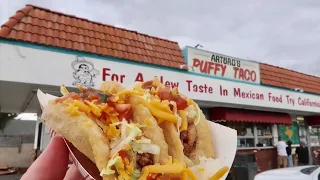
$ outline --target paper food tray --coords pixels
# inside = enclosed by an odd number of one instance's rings
[[[204,167],[201,164],[190,168],[196,175],[198,180],[206,179],[211,176],[219,169],[224,166],[228,166],[230,170],[236,153],[237,145],[237,135],[236,130],[229,128],[213,122],[209,121],[209,125],[211,130],[211,134],[214,147],[215,156],[216,156],[215,160],[209,163]],[[65,142],[70,152],[69,157],[71,161],[75,164],[79,171],[83,176],[87,180],[95,180],[102,179],[99,174],[98,170],[94,163],[92,162],[84,155],[79,151],[69,142],[65,138]],[[43,108],[47,105],[49,101],[58,98],[49,94],[44,94],[41,90],[37,90],[37,95],[41,108]],[[53,137],[57,135],[51,128],[50,131],[50,136]],[[206,168],[203,173],[197,173],[199,168]],[[225,180],[227,176],[229,171],[228,171],[220,180]]]

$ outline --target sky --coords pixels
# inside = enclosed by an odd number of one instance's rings
[[[278,66],[313,75],[320,76],[320,52],[318,49],[320,46],[320,1],[312,0],[270,0],[264,1],[260,0],[196,0],[107,0],[0,0],[0,24],[4,23],[18,10],[22,8],[27,4],[33,4],[53,10],[124,28],[138,31],[142,33],[164,38],[178,42],[182,49],[185,45],[194,46],[200,43],[204,49],[218,53],[245,59],[252,60]]]

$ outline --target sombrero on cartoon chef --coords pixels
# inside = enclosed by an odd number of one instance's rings
[[[83,64],[87,66],[88,66],[89,70],[88,68],[89,71],[93,69],[94,69],[93,64],[92,62],[87,61],[82,57],[76,57],[76,61],[73,61],[71,64],[72,68],[75,70],[79,70],[80,66]]]

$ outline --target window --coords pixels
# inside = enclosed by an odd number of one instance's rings
[[[319,146],[320,144],[319,139],[320,131],[320,127],[318,126],[311,126],[313,127],[309,127],[310,139],[310,145],[313,146]]]
[[[218,122],[223,125],[234,129],[237,130],[237,138],[238,136],[237,144],[238,148],[242,148],[259,147],[268,147],[273,146],[272,124],[253,123],[239,122],[223,121],[225,122]]]
[[[260,123],[262,124],[256,124],[257,130],[257,137],[259,146],[273,146],[273,140],[272,129],[272,125],[270,124],[264,124]]]
[[[237,134],[238,138],[237,146],[240,147],[244,148],[247,147],[253,147],[255,146],[254,129],[253,123],[234,122],[233,122],[227,121],[228,122],[224,122],[220,123],[222,124],[229,127],[234,129],[237,130]]]

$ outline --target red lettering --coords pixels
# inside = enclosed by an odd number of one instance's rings
[[[214,75],[218,74],[217,73],[217,71],[220,71],[221,64],[216,64],[215,66]]]
[[[191,86],[192,80],[186,80],[186,81],[188,85],[188,90],[190,93],[191,89]]]
[[[200,60],[196,58],[194,58],[193,61],[193,67],[198,67],[200,64]]]
[[[223,65],[221,66],[222,70],[222,76],[224,76],[226,71],[227,65]]]
[[[249,81],[250,79],[250,75],[251,75],[249,70],[247,69],[245,69],[244,74],[246,80]]]
[[[103,68],[102,71],[102,77],[103,81],[106,81],[106,77],[109,76],[110,76],[110,74],[106,72],[112,70],[109,68]]]
[[[256,73],[257,72],[253,71],[251,73],[251,79],[254,83],[256,81],[257,77]]]
[[[215,63],[211,62],[208,62],[207,74],[210,74],[211,70],[216,68],[214,68]]]
[[[165,85],[165,86],[170,88],[170,82],[168,81],[166,81],[164,85]]]
[[[238,72],[239,68],[237,67],[232,68],[234,69],[234,77],[236,80]]]
[[[235,79],[239,79],[249,81],[255,82],[257,78],[256,72],[252,70],[252,71],[248,69],[244,69],[236,67],[233,67],[234,71],[234,77]]]
[[[171,82],[171,87],[173,88],[177,87],[178,89],[179,85],[179,82]]]
[[[135,80],[135,82],[144,82],[142,73],[139,72],[136,77]]]
[[[186,81],[188,85],[188,89],[189,93],[191,90],[191,92],[206,93],[212,94],[213,92],[213,88],[210,86],[209,86],[206,84],[203,85],[191,84],[193,82],[190,80],[186,80]]]

